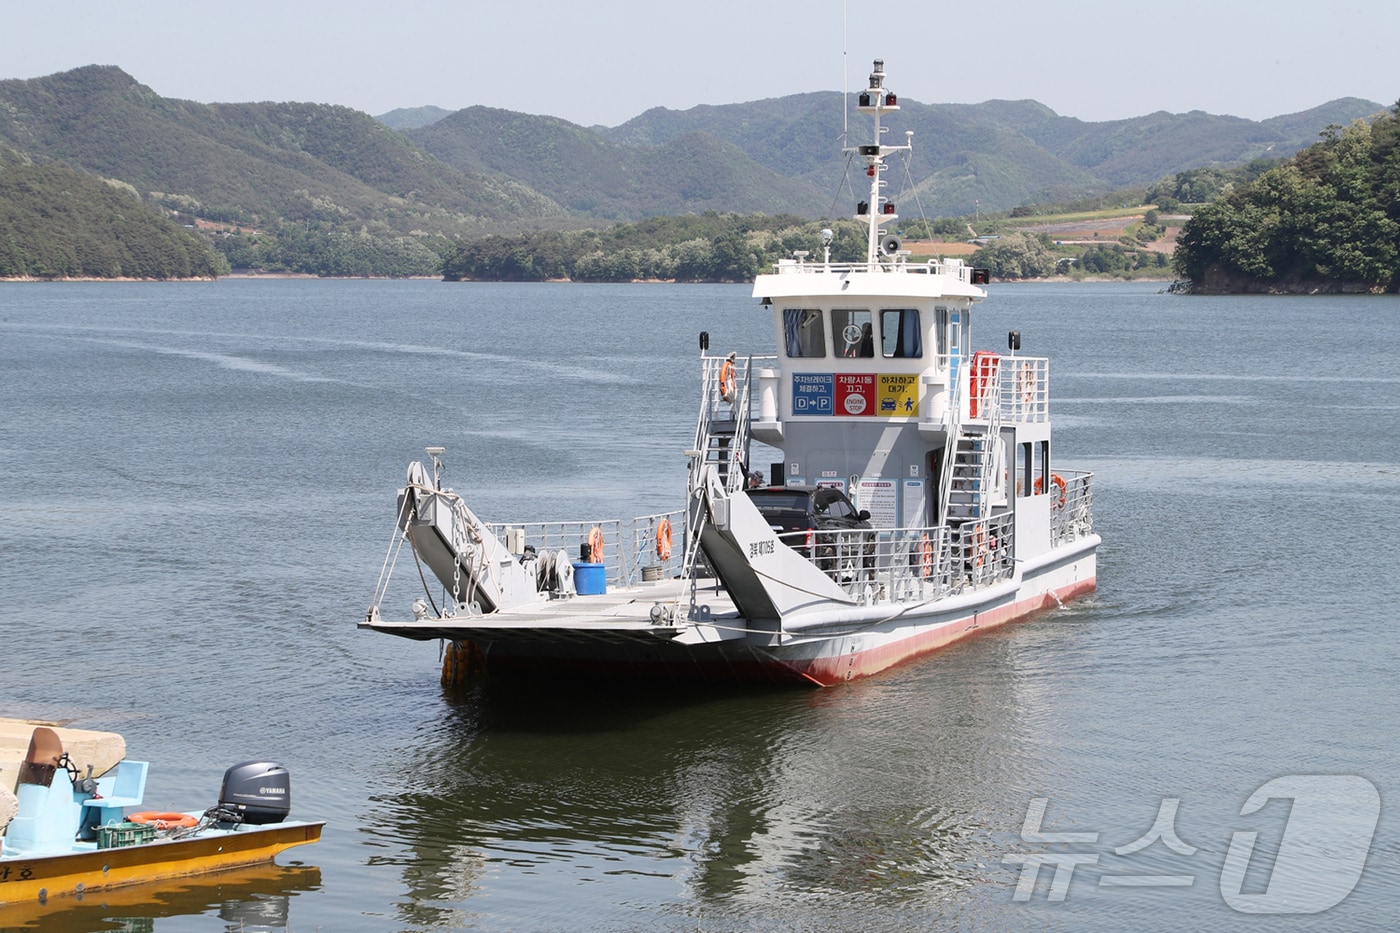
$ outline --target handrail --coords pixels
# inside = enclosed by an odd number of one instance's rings
[[[794,259],[781,259],[773,264],[774,274],[782,275],[797,274],[822,274],[826,273],[843,274],[858,272],[904,273],[930,275],[943,275],[952,277],[961,283],[972,284],[972,266],[966,265],[961,259],[932,259],[919,263],[907,261],[903,256],[887,261],[861,262],[841,262],[801,261]]]
[[[787,532],[777,535],[780,541],[811,562],[852,596],[901,603],[926,601],[969,587],[987,586],[1011,578],[1015,573],[1014,518],[1009,512],[964,523],[956,527],[934,526],[891,529],[848,529]]]
[[[524,522],[492,522],[485,525],[502,545],[514,551],[514,544],[531,547],[541,554],[562,549],[576,557],[581,557],[581,547],[595,526],[603,534],[605,575],[608,581],[616,585],[632,585],[638,581],[647,567],[660,567],[664,576],[679,570],[685,547],[674,547],[670,557],[663,562],[656,551],[656,530],[663,518],[671,523],[673,540],[684,542],[688,539],[685,514],[682,510],[635,517],[629,520],[611,519]],[[511,542],[512,533],[520,535],[519,541]]]

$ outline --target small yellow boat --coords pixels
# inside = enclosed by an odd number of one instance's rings
[[[70,754],[56,729],[41,725],[33,729],[11,794],[8,779],[0,783],[0,908],[117,887],[151,883],[267,862],[285,849],[319,840],[324,822],[290,821],[290,777],[284,766],[272,761],[245,761],[227,769],[217,804],[203,811],[179,812],[140,811],[149,763],[122,758],[108,768],[113,742],[125,752],[120,737],[105,733],[86,733],[78,739],[99,736],[87,754]],[[0,775],[9,771],[0,761]]]

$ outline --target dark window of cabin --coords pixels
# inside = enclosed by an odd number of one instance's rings
[[[834,354],[839,357],[858,358],[874,358],[873,318],[872,313],[866,309],[839,309],[832,309],[832,331]]]
[[[884,309],[880,312],[881,320],[882,353],[885,358],[922,358],[922,342],[921,317],[918,309],[908,308],[906,309]]]
[[[783,312],[785,346],[788,357],[798,358],[807,357],[822,357],[826,355],[825,348],[822,311],[818,309],[786,308]]]

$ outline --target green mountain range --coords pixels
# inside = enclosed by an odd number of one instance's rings
[[[840,94],[825,92],[681,111],[656,108],[614,128],[580,126],[563,120],[475,106],[451,114],[430,106],[396,111],[380,119],[340,106],[299,103],[205,104],[161,97],[115,66],[89,66],[41,78],[0,81],[0,164],[55,165],[129,186],[147,205],[186,225],[210,222],[244,229],[236,246],[219,245],[236,265],[263,238],[299,231],[301,252],[317,250],[337,236],[341,255],[361,255],[393,242],[396,253],[443,254],[448,239],[536,229],[575,229],[618,221],[710,211],[848,217],[862,180],[849,179],[835,133],[842,120]],[[1324,127],[1379,113],[1381,105],[1348,97],[1296,114],[1258,122],[1192,111],[1095,124],[1061,116],[1034,101],[992,101],[977,105],[929,105],[907,100],[889,123],[892,142],[913,131],[914,155],[891,175],[889,191],[905,217],[954,216],[1149,184],[1178,170],[1290,154],[1314,141]],[[253,263],[272,261],[264,241]]]

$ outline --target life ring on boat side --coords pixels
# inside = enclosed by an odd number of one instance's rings
[[[1034,372],[1030,362],[1023,362],[1021,370],[1020,378],[1022,397],[1023,403],[1028,406],[1033,403],[1035,395],[1035,384],[1036,382]]]
[[[930,579],[933,575],[933,548],[932,543],[927,534],[921,535],[920,550],[921,561],[920,565],[922,576]]]
[[[726,359],[721,368],[719,378],[719,389],[722,400],[732,402],[735,397],[736,388],[735,367],[732,359]]]
[[[656,555],[663,562],[671,558],[673,542],[672,527],[669,519],[663,518],[658,522],[656,529]]]
[[[598,526],[594,526],[590,531],[588,537],[589,563],[603,563],[604,545],[604,541],[603,534]]]
[[[126,822],[145,824],[151,824],[157,829],[161,830],[173,828],[193,827],[198,824],[197,818],[188,814],[176,812],[143,811],[126,816]]]
[[[1066,499],[1066,493],[1067,485],[1065,480],[1059,474],[1051,474],[1051,482],[1059,489],[1056,507],[1060,508],[1064,506]],[[1034,482],[1033,486],[1035,494],[1040,495],[1043,490],[1043,482],[1041,478],[1037,478]]]

